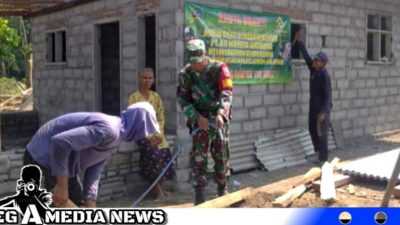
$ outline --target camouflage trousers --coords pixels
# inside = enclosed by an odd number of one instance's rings
[[[209,149],[214,162],[214,178],[217,183],[221,185],[225,185],[227,181],[227,177],[230,171],[228,162],[229,158],[229,135],[228,133],[229,125],[226,124],[224,128],[221,129],[222,133],[222,140],[217,129],[212,127],[208,131],[201,130],[193,136],[193,146],[190,155],[192,170],[192,178],[194,186],[206,186],[208,183],[207,177],[208,165],[208,159],[207,157]]]

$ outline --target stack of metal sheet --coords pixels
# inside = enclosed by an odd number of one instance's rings
[[[306,157],[314,154],[314,150],[311,139],[309,133],[307,129],[292,129],[288,130],[278,130],[274,133],[269,135],[264,136],[260,136],[255,143],[256,151],[256,156],[268,171],[270,171],[293,166],[303,164],[307,162]],[[329,150],[337,149],[332,133],[330,131],[329,137],[329,141],[328,145]]]
[[[244,171],[252,169],[258,168],[261,166],[255,156],[255,150],[254,143],[256,139],[255,137],[251,138],[245,138],[243,137],[239,138],[234,136],[230,138],[230,157],[229,164],[235,173],[236,172]],[[212,160],[211,154],[208,154],[208,170],[209,172],[213,171],[214,163],[213,158]]]

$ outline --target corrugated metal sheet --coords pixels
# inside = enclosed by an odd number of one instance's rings
[[[368,178],[381,181],[389,181],[391,177],[396,161],[400,152],[400,147],[399,149],[395,149],[387,152],[381,153],[371,156],[346,163],[340,166],[342,173],[360,177],[364,178]]]
[[[307,129],[292,129],[290,130],[278,130],[273,134],[267,136],[255,137],[230,137],[230,166],[234,172],[238,172],[256,168],[260,168],[262,160],[259,158],[263,158],[268,165],[267,169],[272,170],[296,165],[306,163],[306,157],[314,154],[313,146]],[[330,132],[328,145],[329,150],[337,149],[332,132]],[[214,164],[211,154],[208,154],[208,171],[212,173]],[[256,148],[261,148],[266,151],[256,152]]]
[[[256,156],[268,171],[279,169],[302,164],[307,162],[306,157],[314,154],[314,150],[311,139],[309,133],[307,129],[292,129],[288,130],[278,130],[273,134],[265,136],[259,137],[255,143],[256,151]],[[333,136],[332,132],[330,132],[329,137],[328,148],[331,150],[337,149]]]
[[[234,136],[230,138],[230,158],[229,162],[230,166],[233,170],[235,172],[243,171],[260,167],[259,163],[255,156],[255,150],[254,143],[257,138],[247,138],[245,139],[241,138],[237,138]],[[208,168],[209,172],[213,171],[214,162],[210,154],[208,154]]]

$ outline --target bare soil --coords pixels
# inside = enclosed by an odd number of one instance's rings
[[[246,187],[258,187],[265,186],[267,191],[258,193],[231,207],[244,207],[257,208],[272,207],[272,202],[278,197],[291,189],[294,182],[298,179],[314,165],[311,162],[306,164],[274,171],[253,170],[233,175],[230,180],[229,191],[231,192],[242,189]],[[386,182],[358,178],[354,178],[350,184],[337,188],[337,198],[335,202],[326,203],[322,201],[319,196],[319,192],[310,189],[292,203],[289,207],[376,207],[380,206],[386,187]],[[330,151],[330,160],[334,157],[338,157],[343,161],[353,160],[400,147],[400,132],[393,132],[395,133],[371,137],[366,137],[353,140],[342,150]],[[183,191],[173,191],[170,199],[156,202],[152,196],[147,197],[140,205],[140,207],[188,207],[192,206],[194,192],[191,188]],[[99,204],[100,207],[130,207],[135,198],[125,198]],[[207,199],[209,200],[216,197],[215,185],[211,181],[207,189]],[[390,201],[390,206],[400,206],[400,199],[396,199],[392,197]]]

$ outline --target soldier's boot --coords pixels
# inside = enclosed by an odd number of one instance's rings
[[[218,184],[217,191],[219,197],[223,196],[227,194],[228,194],[227,188],[226,184]]]
[[[196,186],[195,189],[195,203],[193,204],[198,205],[202,203],[206,201],[205,200],[204,187],[202,186]]]

